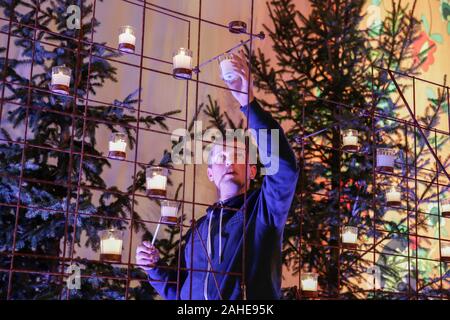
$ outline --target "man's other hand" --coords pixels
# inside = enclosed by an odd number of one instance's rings
[[[139,266],[138,267],[143,269],[146,272],[153,268],[154,264],[155,264],[159,261],[160,257],[159,251],[150,242],[146,241],[144,241],[141,245],[137,247],[136,254],[136,262]]]

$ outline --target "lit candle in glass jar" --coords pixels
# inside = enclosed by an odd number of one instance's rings
[[[191,79],[192,75],[192,51],[188,49],[183,48],[179,48],[174,54],[173,59],[173,76],[177,79]]]
[[[221,73],[222,79],[226,81],[232,81],[236,79],[238,77],[233,69],[232,58],[233,60],[233,55],[228,53],[222,55],[218,58]]]
[[[400,206],[401,204],[401,192],[400,188],[396,187],[391,187],[386,193],[386,201],[388,206]]]
[[[109,153],[108,157],[114,159],[120,160],[124,160],[126,157],[126,150],[127,146],[126,139],[126,135],[123,133],[113,133],[109,142]]]
[[[67,95],[69,94],[69,90],[71,78],[71,69],[65,66],[58,66],[52,68],[52,77],[51,81],[50,90],[55,93]]]
[[[119,29],[119,51],[127,53],[134,53],[135,51],[136,38],[135,34],[135,30],[133,27],[129,26],[124,26]]]
[[[358,236],[358,229],[357,227],[349,226],[344,226],[342,229],[342,243],[344,247],[355,248],[356,248],[357,244]]]
[[[154,197],[159,197],[163,198],[166,197],[167,179],[168,173],[168,169],[163,167],[151,167],[147,169],[146,175],[146,179],[147,195]]]
[[[166,223],[172,224],[176,224],[178,220],[178,202],[174,201],[167,200],[163,200],[162,202],[161,200],[161,222]]]
[[[117,262],[121,262],[123,235],[122,231],[112,229],[102,232],[101,236],[100,251],[100,260],[104,261]]]
[[[316,273],[311,273],[307,272],[309,273],[302,273],[301,276],[301,288],[302,294],[308,297],[313,297],[317,296],[318,286],[318,274]]]
[[[377,169],[380,171],[391,173],[394,171],[395,161],[397,153],[395,149],[387,148],[377,148],[376,153],[377,151]]]
[[[450,199],[446,199],[441,201],[441,213],[443,217],[450,217]]]
[[[351,152],[355,152],[359,150],[358,137],[358,130],[348,129],[343,131],[342,135],[343,143],[342,148],[344,151]]]
[[[441,242],[441,261],[450,262],[450,242]]]

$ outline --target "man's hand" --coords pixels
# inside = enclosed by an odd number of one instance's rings
[[[242,49],[239,54],[232,54],[233,58],[231,62],[233,66],[233,70],[237,76],[233,81],[224,81],[230,89],[237,90],[243,92],[247,92],[249,94],[232,91],[232,94],[236,100],[240,103],[241,106],[244,106],[253,101],[254,97],[253,92],[253,82],[250,77],[249,67],[244,55]]]
[[[150,266],[155,264],[159,261],[160,257],[159,252],[156,248],[156,247],[152,245],[149,242],[145,241],[141,245],[137,247],[136,254],[136,262],[139,266],[138,267],[143,269],[143,270],[147,272],[151,269],[154,267]]]

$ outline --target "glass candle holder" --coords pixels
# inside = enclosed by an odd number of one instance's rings
[[[235,34],[246,33],[247,29],[247,25],[245,22],[236,20],[234,21],[229,22],[228,27],[230,32]]]
[[[308,297],[314,297],[318,296],[318,274],[316,273],[311,272],[301,273],[301,288],[302,294]]]
[[[386,193],[386,202],[388,206],[396,207],[401,205],[401,189],[398,187],[394,187],[392,186]]]
[[[162,201],[161,202],[161,222],[169,224],[176,224],[178,221],[178,213],[179,203],[176,201],[164,200]]]
[[[219,64],[221,73],[222,79],[226,81],[232,81],[236,79],[237,79],[238,75],[234,72],[232,62],[233,55],[231,54],[226,53],[226,54],[221,55],[218,59]]]
[[[135,29],[131,26],[123,26],[119,28],[119,43],[118,47],[119,51],[126,53],[135,53],[136,43]]]
[[[125,160],[126,158],[126,147],[127,149],[126,135],[123,133],[112,133],[111,136],[109,143],[109,152],[108,157],[114,159],[121,160]]]
[[[192,56],[193,54],[191,50],[183,48],[180,48],[174,53],[173,58],[173,74],[174,78],[179,79],[192,79],[192,60],[193,62]]]
[[[343,247],[354,249],[357,247],[358,237],[358,228],[353,226],[344,226],[342,229],[342,243]]]
[[[445,199],[441,201],[441,213],[442,217],[450,217],[450,199]]]
[[[101,232],[100,253],[100,260],[104,261],[115,262],[121,262],[122,249],[123,239],[123,232],[119,230],[112,229]]]
[[[450,242],[441,242],[441,261],[446,262],[450,262]]]
[[[50,90],[55,93],[67,95],[69,94],[69,91],[71,79],[71,69],[63,65],[63,66],[52,67],[52,77],[51,81]]]
[[[377,152],[376,162],[377,162],[376,166],[379,171],[390,173],[394,172],[395,160],[397,156],[397,152],[395,149],[389,148],[377,148],[376,152]]]
[[[356,152],[359,150],[358,131],[356,130],[351,129],[347,129],[342,132],[342,149],[347,152]]]
[[[147,195],[152,197],[156,197],[165,198],[166,196],[168,169],[163,167],[149,167],[146,171],[146,181]]]

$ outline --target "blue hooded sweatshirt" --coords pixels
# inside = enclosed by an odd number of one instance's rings
[[[180,273],[174,268],[169,268],[165,263],[160,263],[148,272],[150,283],[164,299],[201,300],[280,299],[281,295],[282,249],[283,231],[296,187],[298,172],[295,156],[279,124],[255,100],[240,109],[248,117],[249,128],[254,130],[269,129],[266,136],[262,135],[268,141],[259,141],[260,135],[256,135],[260,155],[267,155],[271,162],[277,157],[279,168],[274,174],[264,176],[261,188],[248,191],[245,204],[243,194],[216,203],[207,209],[207,214],[194,222],[186,235],[186,245],[182,247]],[[279,129],[279,154],[271,154],[271,129]],[[243,233],[244,211],[246,215],[245,257],[243,257]],[[244,259],[246,268],[241,268]],[[264,164],[266,168],[270,166],[270,163]]]

